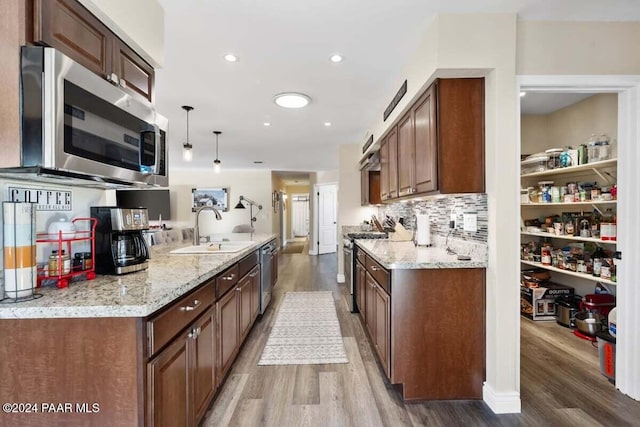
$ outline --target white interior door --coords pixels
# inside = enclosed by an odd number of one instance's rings
[[[308,235],[309,213],[309,206],[308,197],[300,197],[292,196],[292,215],[293,219],[292,224],[292,229],[293,237],[305,237]]]
[[[335,184],[318,186],[318,229],[319,235],[318,254],[333,253],[337,251],[337,189]]]

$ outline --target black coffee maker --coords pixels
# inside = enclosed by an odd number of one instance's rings
[[[129,209],[114,207],[91,207],[91,217],[99,220],[96,227],[95,270],[97,274],[124,274],[143,270],[148,267],[149,250],[143,235],[144,230],[149,230],[149,225],[147,208],[133,208]]]

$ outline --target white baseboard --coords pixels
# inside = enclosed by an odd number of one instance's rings
[[[345,280],[345,275],[343,274],[337,274],[337,282],[340,283],[344,283],[346,279]]]
[[[489,384],[485,383],[483,386],[483,400],[495,414],[521,413],[521,400],[518,392],[505,392],[497,393]]]
[[[316,249],[311,249],[310,247],[309,251],[309,255],[314,255],[312,256],[318,255],[318,253]]]

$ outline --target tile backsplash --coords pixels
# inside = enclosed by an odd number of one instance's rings
[[[379,207],[378,216],[381,223],[387,214],[397,221],[402,218],[406,229],[413,229],[415,225],[414,214],[428,214],[430,218],[432,235],[446,237],[449,233],[449,220],[452,213],[456,214],[456,225],[452,232],[450,237],[481,243],[486,243],[488,234],[488,218],[487,195],[483,193],[479,194],[462,194],[443,196],[439,196],[426,200],[399,202]],[[477,214],[477,232],[463,231],[463,214]]]

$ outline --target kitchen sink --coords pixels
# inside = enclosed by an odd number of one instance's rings
[[[169,253],[173,254],[212,254],[210,255],[232,253],[238,252],[256,243],[253,241],[230,241],[228,242],[223,242],[207,243],[199,245],[186,247],[174,250]]]

